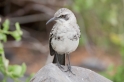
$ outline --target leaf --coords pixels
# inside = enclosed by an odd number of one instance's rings
[[[6,34],[0,33],[0,40],[6,42],[7,40]]]
[[[18,32],[19,31],[15,31],[10,34],[15,38],[16,42],[17,41],[21,40],[21,36],[20,35]]]
[[[0,45],[0,54],[3,54],[4,52],[3,48],[3,44],[1,42]]]
[[[26,66],[24,62],[21,67],[22,67],[22,70],[21,75],[23,76],[25,72],[27,67]]]
[[[21,36],[23,33],[20,28],[20,26],[18,22],[15,23],[16,29]]]
[[[7,18],[3,24],[3,31],[8,31],[9,29],[9,27],[10,23],[8,19]]]
[[[8,69],[9,75],[10,77],[15,78],[19,78],[22,70],[22,67],[18,65],[9,65]]]
[[[7,37],[4,33],[3,35],[3,41],[6,42],[7,41]]]
[[[20,66],[21,65],[10,65],[8,68],[9,73],[10,77],[15,78],[19,78],[23,76],[26,70],[26,65],[24,63]]]
[[[2,56],[0,56],[0,71],[3,65]]]
[[[9,61],[8,59],[4,58],[3,62],[6,69],[8,69]]]
[[[16,31],[12,32],[11,34],[15,39],[17,41],[21,40],[21,36],[23,33],[20,28],[20,26],[18,22],[14,25],[16,26]]]
[[[4,60],[2,56],[0,56],[0,73],[1,71],[4,76],[6,73],[5,69]]]
[[[20,26],[18,22],[16,22],[15,25],[17,30],[20,30]]]

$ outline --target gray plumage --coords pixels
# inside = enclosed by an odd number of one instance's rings
[[[56,22],[51,30],[49,38],[49,43],[50,53],[51,55],[55,55],[53,62],[54,63],[58,63],[62,65],[65,65],[65,59],[66,55],[70,54],[71,52],[75,51],[78,46],[79,42],[80,34],[80,30],[78,25],[77,22],[75,15],[70,10],[66,8],[62,8],[60,9],[55,13],[54,17],[50,19],[47,23],[47,24],[52,21],[55,20]],[[69,63],[70,65],[70,60]]]

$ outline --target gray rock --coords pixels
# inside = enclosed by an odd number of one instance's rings
[[[74,66],[72,66],[72,70],[75,75],[72,74],[68,72],[65,72],[59,69],[56,65],[51,63],[52,64],[49,64],[40,69],[36,74],[31,80],[30,82],[113,82],[108,79],[88,69]],[[67,70],[66,66],[63,66],[65,70],[66,68]]]

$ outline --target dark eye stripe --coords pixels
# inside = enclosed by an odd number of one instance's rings
[[[66,20],[70,19],[69,18],[67,15],[66,13],[66,15],[62,15],[57,18],[62,18]]]
[[[65,18],[66,16],[67,15],[63,15],[59,16],[59,18]]]

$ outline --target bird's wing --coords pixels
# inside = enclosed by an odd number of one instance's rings
[[[52,57],[55,53],[55,52],[52,47],[51,44],[52,37],[50,37],[49,42],[49,44],[50,54]]]
[[[55,55],[56,52],[55,51],[52,47],[51,43],[53,36],[54,38],[55,32],[55,24],[51,30],[49,38],[49,44],[50,54],[51,56]]]
[[[80,27],[79,28],[78,24],[74,24],[77,26],[74,26],[78,36],[80,39],[81,34]]]

